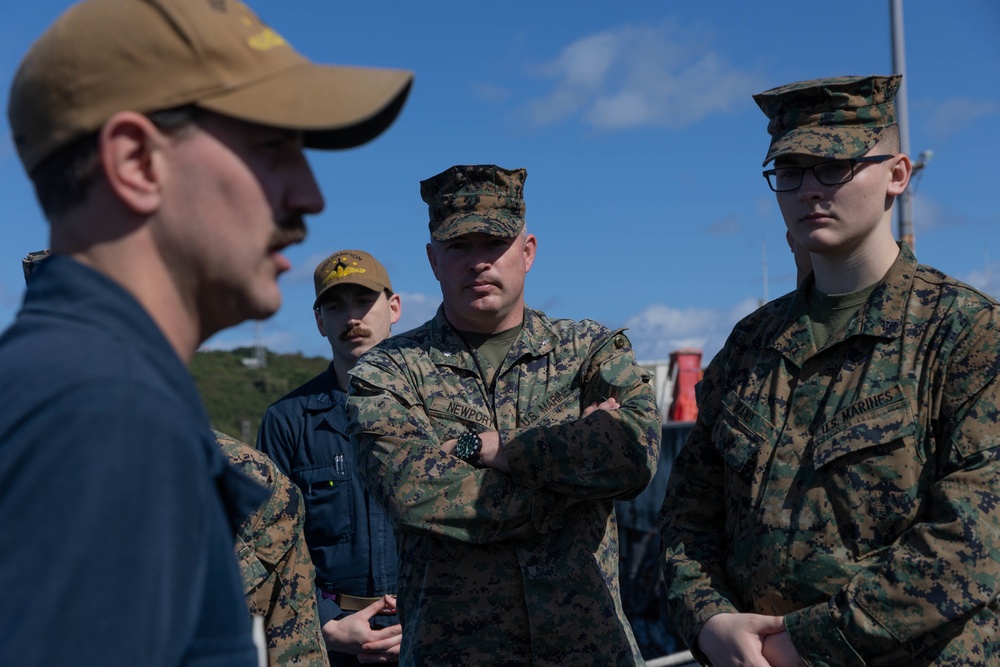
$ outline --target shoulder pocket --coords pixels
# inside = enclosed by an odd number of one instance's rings
[[[814,466],[825,489],[843,542],[859,560],[894,543],[906,529],[919,519],[922,490],[921,484],[924,461],[916,441],[917,427],[909,402],[898,385],[881,394],[863,399],[842,410],[819,429],[814,439]]]

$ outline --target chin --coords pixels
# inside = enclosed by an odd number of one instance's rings
[[[264,298],[264,294],[259,294],[247,304],[246,313],[243,320],[259,320],[266,319],[275,314],[282,304],[282,297],[275,284],[273,293]]]

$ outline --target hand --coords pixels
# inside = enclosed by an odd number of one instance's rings
[[[762,655],[772,667],[805,667],[805,662],[801,657],[791,640],[787,630],[763,637],[762,650]]]
[[[328,647],[331,651],[356,655],[359,663],[374,663],[397,662],[400,650],[402,627],[398,624],[376,630],[371,628],[369,620],[384,609],[396,610],[396,601],[394,597],[386,595],[362,610],[338,620],[331,620],[321,628]]]
[[[580,418],[586,417],[595,411],[601,409],[601,410],[612,411],[619,409],[620,406],[615,398],[608,398],[599,403],[594,403],[584,409]]]
[[[763,654],[763,644],[767,637],[784,632],[783,617],[744,613],[721,613],[710,618],[702,628],[697,639],[698,646],[709,658],[713,667],[784,667],[785,663],[775,663],[773,666]],[[775,644],[775,655],[781,648]]]

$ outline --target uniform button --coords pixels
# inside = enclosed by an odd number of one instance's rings
[[[615,337],[614,342],[616,349],[623,349],[626,345],[626,340],[624,336],[619,335]]]

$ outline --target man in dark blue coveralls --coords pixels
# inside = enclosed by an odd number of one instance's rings
[[[384,511],[364,487],[356,471],[355,455],[348,438],[346,403],[349,371],[363,354],[389,336],[391,327],[401,315],[401,297],[394,292],[386,268],[369,253],[359,250],[335,251],[314,270],[315,292],[314,312],[319,333],[329,340],[333,357],[328,369],[271,405],[263,417],[257,444],[300,488],[306,504],[305,534],[316,572],[320,621],[333,667],[344,667],[370,661],[397,661],[402,637],[393,597],[397,586],[397,549],[393,528]]]
[[[362,144],[387,128],[403,104],[412,78],[405,72],[313,65],[237,0],[87,0],[66,11],[28,51],[14,79],[7,110],[17,150],[51,227],[52,257],[35,271],[17,319],[0,341],[0,664],[25,666],[100,665],[104,666],[258,665],[233,549],[233,529],[267,494],[224,462],[185,364],[203,341],[222,328],[274,313],[281,301],[276,278],[291,266],[280,250],[304,237],[303,217],[324,207],[302,147],[339,148]]]

